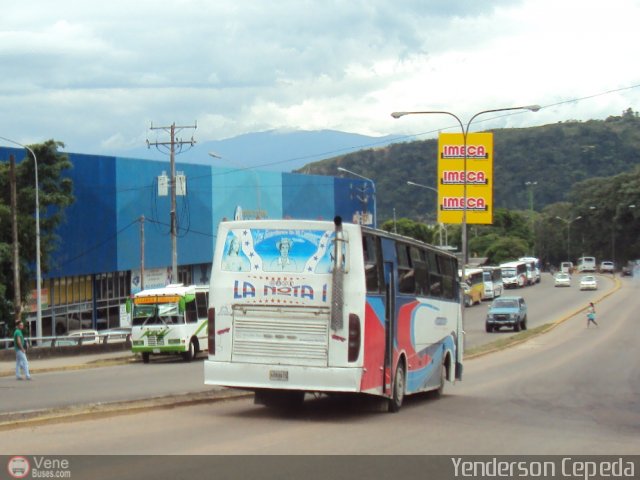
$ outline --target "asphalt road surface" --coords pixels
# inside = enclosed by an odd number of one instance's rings
[[[29,412],[47,409],[105,403],[119,402],[187,393],[211,391],[212,387],[203,385],[203,364],[204,354],[200,354],[200,358],[191,363],[184,363],[179,356],[153,357],[150,364],[137,363],[84,370],[62,371],[36,375],[32,383],[18,382],[12,377],[0,378],[0,415],[18,412]],[[579,292],[577,282],[570,288],[554,288],[551,276],[546,274],[540,284],[526,288],[506,291],[504,295],[522,295],[528,303],[528,326],[532,328],[552,322],[584,307],[613,287],[612,278],[600,277],[600,290],[592,292]],[[487,343],[514,334],[511,330],[506,329],[490,334],[485,333],[484,321],[489,302],[465,309],[465,347],[469,348]]]
[[[587,328],[584,316],[578,315],[544,335],[512,348],[468,361],[463,381],[447,388],[442,399],[434,399],[427,395],[407,398],[400,414],[377,413],[364,403],[343,398],[309,397],[298,412],[280,412],[254,405],[250,399],[245,399],[72,422],[23,428],[0,432],[0,452],[58,455],[89,454],[203,455],[258,454],[386,455],[465,454],[512,455],[561,454],[581,455],[592,454],[629,455],[640,452],[640,366],[638,348],[640,341],[637,308],[640,285],[625,281],[621,289],[598,303],[599,328]],[[566,300],[576,297],[581,301],[588,298],[576,289],[556,289]],[[127,457],[118,461],[130,470],[140,467],[140,458]]]

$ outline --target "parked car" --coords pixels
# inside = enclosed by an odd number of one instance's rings
[[[131,328],[122,327],[118,328],[114,328],[105,330],[99,330],[100,342],[113,343],[126,342],[124,341],[130,340]]]
[[[96,330],[86,329],[81,330],[73,330],[67,334],[67,338],[71,340],[78,340],[77,344],[87,345],[99,343],[99,335]]]
[[[614,262],[610,261],[602,261],[599,268],[600,273],[614,273],[615,267]]]
[[[591,275],[586,275],[581,278],[580,283],[580,290],[597,290],[597,280],[595,276]]]
[[[497,331],[500,327],[505,326],[512,327],[514,331],[526,330],[527,326],[527,306],[523,297],[519,296],[503,296],[494,300],[490,306],[487,315],[485,324],[486,332]]]
[[[571,277],[568,273],[560,272],[555,275],[554,279],[555,283],[555,287],[570,287],[571,285]]]

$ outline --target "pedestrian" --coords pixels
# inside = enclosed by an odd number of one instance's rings
[[[24,372],[25,378],[27,380],[31,380],[31,376],[29,370],[28,360],[26,354],[26,344],[24,338],[23,331],[24,325],[22,320],[18,320],[13,336],[14,342],[14,347],[16,354],[16,380],[22,380],[21,371]]]
[[[595,307],[593,303],[591,301],[587,310],[587,328],[591,327],[590,326],[590,323],[592,323],[597,327],[598,325],[595,319],[596,317]]]

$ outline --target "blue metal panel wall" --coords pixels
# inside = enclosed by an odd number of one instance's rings
[[[282,218],[282,174],[278,172],[258,172],[254,170],[247,170],[223,168],[214,168],[212,172],[213,210],[214,230],[217,229],[217,224],[224,219],[232,220],[237,206],[247,213],[246,217],[256,218],[253,214],[258,210],[262,211],[267,218]]]
[[[117,175],[118,193],[117,200],[118,222],[118,270],[126,270],[140,268],[140,230],[139,219],[143,214],[145,218],[145,268],[157,268],[171,265],[170,206],[170,195],[158,196],[157,177],[164,173],[170,178],[170,164],[167,162],[119,158],[117,164]],[[202,263],[210,262],[213,249],[213,223],[211,213],[211,167],[200,165],[176,163],[176,170],[186,176],[186,196],[176,196],[178,265]]]
[[[73,191],[76,201],[65,211],[66,221],[59,228],[57,232],[61,240],[57,250],[53,255],[54,259],[51,270],[45,277],[58,277],[116,271],[117,261],[115,194],[116,187],[115,176],[115,158],[111,157],[69,153],[68,157],[74,167],[66,173],[73,183]]]
[[[335,210],[336,214],[341,216],[345,222],[350,222],[357,223],[359,220],[354,215],[365,210],[369,212],[374,211],[374,204],[373,187],[371,182],[367,180],[352,179],[346,178],[334,178],[335,184]]]
[[[61,241],[53,256],[53,269],[45,274],[45,278],[139,269],[140,263],[140,238],[139,217],[145,215],[145,268],[159,268],[171,265],[170,213],[170,196],[158,197],[157,178],[164,171],[170,176],[170,162],[68,153],[73,168],[65,173],[73,180],[75,201],[66,211],[66,221],[57,231]],[[178,261],[180,265],[210,264],[218,225],[223,218],[232,219],[237,205],[246,211],[264,210],[267,218],[331,219],[337,214],[350,222],[363,205],[354,193],[353,180],[323,176],[222,168],[177,162],[176,170],[184,172],[187,178],[187,197],[177,197],[178,234]],[[19,162],[26,157],[23,149],[0,147],[0,161],[7,161],[11,152]]]
[[[332,220],[336,213],[334,202],[334,178],[326,176],[309,175],[282,173],[282,180],[283,217],[288,218],[313,220],[317,219]]]

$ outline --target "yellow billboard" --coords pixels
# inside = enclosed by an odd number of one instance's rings
[[[466,212],[468,224],[491,224],[493,216],[493,133],[468,133],[466,145],[462,133],[443,133],[439,135],[438,150],[438,223],[461,224],[465,201],[464,186],[466,177]],[[466,172],[465,169],[465,155],[466,157]]]

